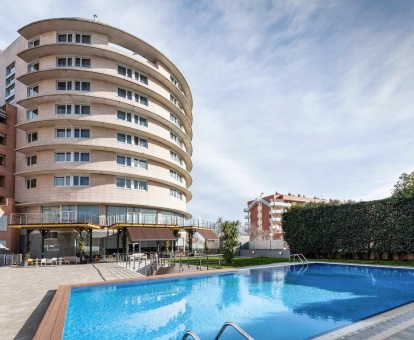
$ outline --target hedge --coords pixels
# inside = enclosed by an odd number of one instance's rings
[[[387,257],[392,259],[396,257],[400,260],[404,260],[407,254],[414,253],[414,198],[398,199],[388,198],[382,200],[363,202],[333,203],[312,203],[294,206],[282,215],[282,226],[285,234],[284,238],[292,250],[310,257],[329,258],[336,257],[347,258],[370,259],[373,255],[377,260]]]

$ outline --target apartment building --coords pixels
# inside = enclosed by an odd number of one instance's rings
[[[271,239],[283,239],[282,219],[281,214],[295,204],[303,204],[311,202],[318,203],[326,202],[328,201],[317,197],[311,198],[299,194],[296,196],[290,193],[286,194],[277,193],[268,196],[262,197],[263,194],[259,197],[253,200],[247,202],[247,208],[244,209],[246,222],[245,223],[246,230],[250,236],[250,240]]]
[[[18,234],[17,230],[7,228],[10,214],[15,212],[15,203],[14,199],[15,193],[15,179],[14,181],[15,163],[16,155],[14,150],[16,145],[16,130],[15,128],[17,115],[17,111],[15,107],[9,104],[5,104],[0,109],[0,242],[1,246],[11,249],[16,249],[18,246]]]
[[[0,138],[4,143],[0,145],[0,180],[1,212],[8,217],[8,224],[33,224],[39,226],[49,220],[58,223],[93,223],[99,226],[106,226],[115,223],[165,224],[190,218],[185,205],[193,198],[189,189],[192,183],[192,95],[188,84],[181,72],[165,55],[149,44],[127,32],[101,22],[77,18],[59,18],[42,20],[31,23],[18,30],[20,36],[0,53],[0,103],[7,103],[1,111]],[[9,236],[3,236],[4,225],[0,231],[0,240],[17,253],[17,247]],[[42,238],[56,237],[57,233],[43,232]],[[17,210],[21,215],[10,216]]]

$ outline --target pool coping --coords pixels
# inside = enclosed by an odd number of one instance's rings
[[[236,272],[241,268],[227,268],[225,269],[219,269],[196,272],[188,272],[169,274],[164,275],[138,278],[113,280],[102,282],[93,282],[81,284],[60,285],[57,290],[45,314],[33,339],[36,340],[61,340],[63,337],[64,327],[71,289],[92,286],[99,286],[111,284],[148,281],[187,277],[194,276]]]
[[[60,340],[63,338],[64,326],[71,289],[92,286],[98,286],[121,283],[149,281],[188,277],[193,276],[230,273],[257,268],[279,267],[283,267],[291,265],[302,265],[299,263],[275,263],[273,264],[235,268],[217,269],[195,272],[186,272],[139,278],[123,279],[113,280],[102,282],[93,282],[80,284],[60,285],[57,290],[47,310],[33,339],[36,340]],[[364,319],[328,332],[312,337],[312,339],[325,340],[344,338],[349,335],[373,326],[407,311],[414,308],[414,301]],[[397,333],[406,328],[414,325],[414,319],[401,324],[397,327],[393,327],[377,335],[376,339],[384,339],[388,336]],[[388,266],[382,266],[366,264],[340,263],[323,262],[313,261],[308,264],[321,264],[361,266],[413,270],[414,267]],[[384,333],[384,337],[380,336]]]

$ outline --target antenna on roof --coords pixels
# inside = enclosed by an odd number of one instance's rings
[[[94,21],[97,21],[95,20],[99,17],[95,14],[92,16],[94,17]]]

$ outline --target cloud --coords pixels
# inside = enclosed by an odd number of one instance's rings
[[[414,147],[412,101],[414,94],[414,69],[411,64],[414,51],[414,27],[411,23],[414,11],[412,2],[367,1],[361,2],[337,1],[259,1],[131,1],[79,1],[68,3],[64,1],[41,1],[30,11],[20,11],[26,2],[17,0],[7,5],[8,10],[0,12],[0,50],[17,38],[16,30],[32,21],[50,17],[71,16],[92,18],[94,13],[102,21],[137,35],[163,52],[178,66],[190,84],[194,100],[194,139],[192,200],[187,208],[195,216],[214,221],[218,216],[243,220],[246,203],[261,193],[288,192],[331,198],[360,200],[386,197],[401,173],[413,171]]]

